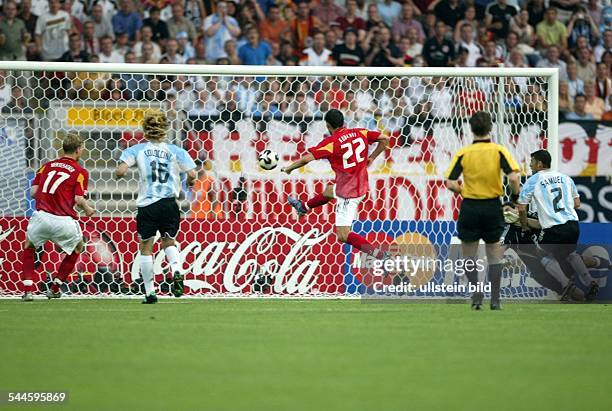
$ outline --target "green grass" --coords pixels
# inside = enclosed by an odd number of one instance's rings
[[[431,410],[609,410],[609,394],[612,389],[612,306],[604,305],[507,304],[503,312],[472,312],[464,304],[363,304],[359,301],[247,300],[165,300],[154,306],[143,306],[136,300],[37,301],[28,305],[14,300],[0,302],[0,390],[69,390],[69,403],[39,409],[86,410]]]

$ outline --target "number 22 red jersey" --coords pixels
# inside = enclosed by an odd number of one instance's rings
[[[358,128],[350,129],[341,127],[316,146],[308,150],[316,159],[328,159],[332,168],[336,175],[335,184],[336,195],[342,198],[356,198],[365,195],[368,190],[368,174],[367,170],[368,150],[369,145],[376,142],[381,132]]]
[[[37,171],[32,184],[38,186],[36,197],[36,209],[60,216],[69,216],[77,220],[77,214],[74,208],[75,202],[75,196],[86,196],[89,176],[87,170],[82,167],[76,160],[68,157],[63,157],[45,164]]]

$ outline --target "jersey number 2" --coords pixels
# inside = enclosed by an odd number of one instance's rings
[[[169,178],[168,164],[164,163],[157,163],[156,161],[152,161],[150,164],[152,172],[152,182],[158,181],[163,184],[167,182]]]
[[[345,150],[343,154],[343,165],[345,169],[355,167],[359,163],[363,163],[364,159],[363,153],[365,152],[366,146],[363,139],[356,139],[341,145],[341,148]],[[350,161],[354,158],[356,162]]]
[[[59,172],[52,170],[47,176],[43,185],[42,192],[47,193],[53,195],[56,191],[60,184],[69,178],[70,174],[63,172]],[[51,183],[55,178],[55,180],[51,185]]]
[[[565,208],[559,205],[562,199],[562,190],[560,187],[556,187],[551,189],[551,194],[556,193],[555,197],[553,199],[553,208],[556,213],[560,212],[565,210]]]

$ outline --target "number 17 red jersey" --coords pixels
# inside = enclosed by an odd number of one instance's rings
[[[68,157],[63,157],[56,160],[44,164],[37,172],[32,184],[38,186],[36,197],[36,209],[60,216],[69,216],[77,220],[77,214],[74,208],[75,202],[75,196],[86,196],[89,176],[87,170],[82,167],[76,160]]]
[[[326,138],[316,146],[308,150],[316,159],[328,159],[332,168],[336,175],[335,188],[336,195],[342,198],[356,198],[365,195],[368,190],[368,174],[367,170],[368,150],[369,145],[376,142],[381,132],[358,128],[348,129],[343,127],[338,129],[330,136]]]

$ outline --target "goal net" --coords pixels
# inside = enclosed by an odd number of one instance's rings
[[[183,218],[178,238],[187,296],[356,296],[368,291],[368,274],[354,264],[355,252],[334,237],[334,201],[300,218],[287,203],[288,195],[305,200],[321,191],[334,179],[327,161],[315,161],[288,176],[277,170],[265,171],[257,166],[257,154],[267,148],[279,153],[281,166],[301,157],[327,133],[322,117],[330,107],[342,110],[348,126],[379,130],[391,137],[391,147],[370,166],[370,189],[352,229],[378,245],[394,248],[416,247],[416,252],[433,258],[451,252],[460,199],[445,187],[443,176],[455,151],[473,140],[467,120],[474,111],[485,110],[493,114],[493,140],[506,146],[526,172],[530,153],[546,146],[557,156],[557,71],[549,69],[412,69],[155,65],[75,64],[55,63],[0,62],[0,295],[20,295],[20,254],[25,240],[27,219],[36,207],[28,192],[37,167],[61,155],[61,141],[67,133],[78,133],[84,138],[86,150],[82,163],[90,172],[89,197],[97,212],[94,217],[80,219],[87,246],[63,291],[67,294],[116,296],[141,294],[135,216],[138,178],[133,170],[121,181],[112,175],[122,149],[142,141],[141,119],[148,109],[160,109],[168,115],[171,125],[167,140],[185,148],[198,164],[198,179],[192,191],[186,190],[179,200]],[[545,296],[547,292],[520,269],[505,272],[502,285],[505,298]],[[38,292],[45,291],[62,257],[52,243],[37,253]],[[416,284],[447,284],[464,281],[455,271],[442,268],[417,272],[410,280]],[[164,254],[156,247],[154,272],[160,294],[168,293],[170,286]],[[453,296],[458,294],[429,291],[414,294],[419,297]],[[393,273],[386,273],[386,282],[397,281]]]

